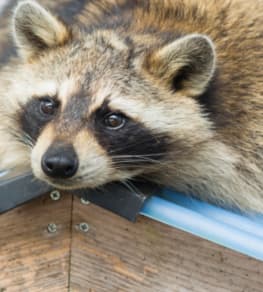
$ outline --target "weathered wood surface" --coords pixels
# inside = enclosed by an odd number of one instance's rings
[[[50,200],[49,196],[45,196],[30,203],[0,216],[0,291],[11,292],[24,291],[22,292],[45,291],[67,291],[68,283],[69,262],[71,237],[71,220],[72,198],[69,196],[64,196],[59,203]],[[57,233],[48,233],[47,229],[48,223],[56,223],[58,228]]]
[[[1,235],[0,240],[0,291],[12,292],[21,291],[69,291],[76,292],[80,291],[99,292],[119,291],[144,292],[150,291],[171,292],[203,291],[228,292],[263,292],[263,262],[258,261],[157,222],[141,217],[136,224],[131,223],[93,205],[81,205],[79,198],[74,198],[73,204],[71,196],[65,194],[60,201],[52,201],[46,196],[10,212],[0,216]],[[52,222],[56,223],[58,227],[57,233],[51,234],[47,232],[47,225]],[[80,231],[78,225],[82,222],[88,223],[90,228],[87,233]]]
[[[227,292],[231,291],[246,292],[263,292],[263,263],[183,232],[140,216],[137,224],[131,223],[93,205],[82,206],[76,198],[73,205],[73,220],[70,283],[71,291],[90,291],[94,292],[109,291],[141,291],[146,292],[158,291],[162,292],[179,291],[196,291],[200,292],[209,291]],[[80,222],[87,222],[91,229],[86,233],[80,233],[77,227]]]

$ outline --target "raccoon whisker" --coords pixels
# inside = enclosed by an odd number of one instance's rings
[[[166,153],[158,153],[151,155],[152,154],[146,155],[116,155],[112,156],[112,159],[118,161],[116,162],[126,161],[135,162],[139,162],[144,161],[142,162],[149,161],[153,162],[157,162],[161,161],[157,159],[153,159],[155,158],[153,157],[160,158]]]
[[[127,182],[128,184],[129,182],[130,186],[132,186],[133,189],[138,193],[142,193],[140,189],[136,186],[134,184],[132,181],[132,179],[128,179]]]
[[[119,157],[112,157],[114,158],[112,159],[117,161],[113,163],[119,164],[117,163],[131,163],[135,164],[141,162],[149,162],[161,164],[161,162],[159,160],[153,159],[149,157],[139,156],[133,156],[131,155],[130,157],[126,157],[122,158],[121,156]],[[129,158],[131,159],[128,159]]]
[[[130,149],[137,146],[137,145],[141,145],[142,144],[151,142],[152,144],[152,139],[142,139],[144,140],[139,140],[135,142],[126,143],[125,146],[122,146],[118,148],[112,149],[114,150],[109,151],[109,154],[113,154],[120,151],[121,150]],[[163,135],[154,139],[157,141],[158,141],[158,138],[162,138],[165,136]]]
[[[124,185],[128,190],[132,192],[141,193],[141,191],[136,187],[135,187],[133,183],[128,180],[124,181],[120,181],[120,183]]]
[[[18,138],[20,137],[17,137],[17,140],[32,149],[34,145],[32,141],[27,137],[25,136],[21,136],[23,137]]]
[[[84,174],[83,172],[81,176],[78,176],[74,178],[74,180],[81,181],[85,180],[86,179],[90,179],[88,180],[94,179],[97,175],[98,174],[93,174],[91,175],[89,174],[93,172],[91,171],[85,173]]]
[[[93,178],[93,177],[97,175],[93,175],[93,173],[95,173],[97,169],[96,167],[91,168],[89,167],[85,167],[87,168],[83,168],[81,171],[81,174],[77,177],[84,177],[88,175],[88,176]],[[92,176],[91,175],[92,173]]]
[[[31,136],[20,128],[19,127],[19,131],[16,127],[15,129],[15,125],[17,125],[17,121],[18,122],[16,117],[11,116],[11,114],[5,113],[4,112],[5,120],[9,120],[9,121],[8,125],[10,134],[14,136],[14,137],[19,136],[21,136],[29,142],[30,142],[31,145],[34,145],[35,141]],[[11,127],[10,129],[10,120],[14,122],[11,125],[12,129]]]
[[[136,147],[142,144],[146,144],[147,142],[148,141],[144,141],[137,143],[133,143],[127,144],[124,146],[117,148],[114,149],[109,151],[109,154],[112,155],[117,154],[117,156],[119,152],[122,151],[122,152],[126,151],[126,152],[130,151],[134,149],[136,149]]]
[[[22,136],[16,133],[14,133],[10,132],[17,142],[18,142],[30,147],[31,146],[29,141]]]
[[[32,142],[32,144],[36,142],[36,140],[34,139],[28,134],[24,132],[23,132],[27,139]]]
[[[26,144],[32,148],[34,147],[36,141],[31,138],[33,137],[30,137],[27,133],[23,132],[23,134],[22,132],[23,138]]]
[[[22,132],[22,133],[17,131],[16,129],[10,129],[9,131],[10,133],[18,142],[30,147],[31,148],[33,148],[34,144],[34,142],[32,138],[28,134],[23,131]]]
[[[141,163],[156,163],[160,164],[159,162],[154,160],[138,159],[135,160],[131,159],[129,160],[126,159],[122,160],[117,160],[113,162],[114,165],[125,164],[137,164],[137,165]]]
[[[161,156],[165,154],[164,152],[162,153],[161,151],[160,153],[148,154],[143,154],[135,155],[137,154],[132,155],[134,154],[128,155],[115,155],[112,157],[117,158],[130,158],[137,157],[135,158],[140,157],[146,157],[150,156],[148,157],[157,156]]]
[[[114,169],[122,170],[124,168],[118,165],[122,163],[125,164],[127,164],[127,167],[132,168],[138,168],[142,167],[142,165],[138,163],[143,162],[149,162],[149,160],[135,160],[137,161],[131,160],[119,160],[121,161],[113,162]],[[170,170],[176,171],[177,169],[176,165],[175,167],[173,161],[165,161],[153,160],[154,159],[150,160],[151,164],[152,165],[143,165],[143,168],[146,169],[152,169],[153,167],[153,165],[159,165],[169,169]]]
[[[35,147],[34,146],[34,143],[29,139],[27,138],[29,137],[22,137],[25,139],[23,140],[25,144],[31,148]]]
[[[34,176],[33,176],[31,181],[32,183],[38,181],[38,179]]]

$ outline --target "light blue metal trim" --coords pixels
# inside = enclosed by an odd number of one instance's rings
[[[190,197],[173,192],[165,188],[162,193],[148,199],[140,213],[145,216],[193,234],[221,245],[263,261],[263,216],[257,215],[244,215],[237,212],[227,210],[205,203]]]

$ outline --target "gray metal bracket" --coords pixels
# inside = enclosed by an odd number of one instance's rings
[[[8,175],[3,177],[0,181],[0,214],[14,208],[31,200],[53,189],[48,185],[40,181],[35,179],[33,175],[29,173],[24,174],[16,175]]]

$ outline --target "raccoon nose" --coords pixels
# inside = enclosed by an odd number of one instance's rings
[[[71,145],[60,145],[56,146],[54,145],[49,148],[42,158],[42,160],[41,164],[43,172],[48,176],[54,178],[68,178],[72,177],[76,174],[78,167],[78,159],[74,149]]]

